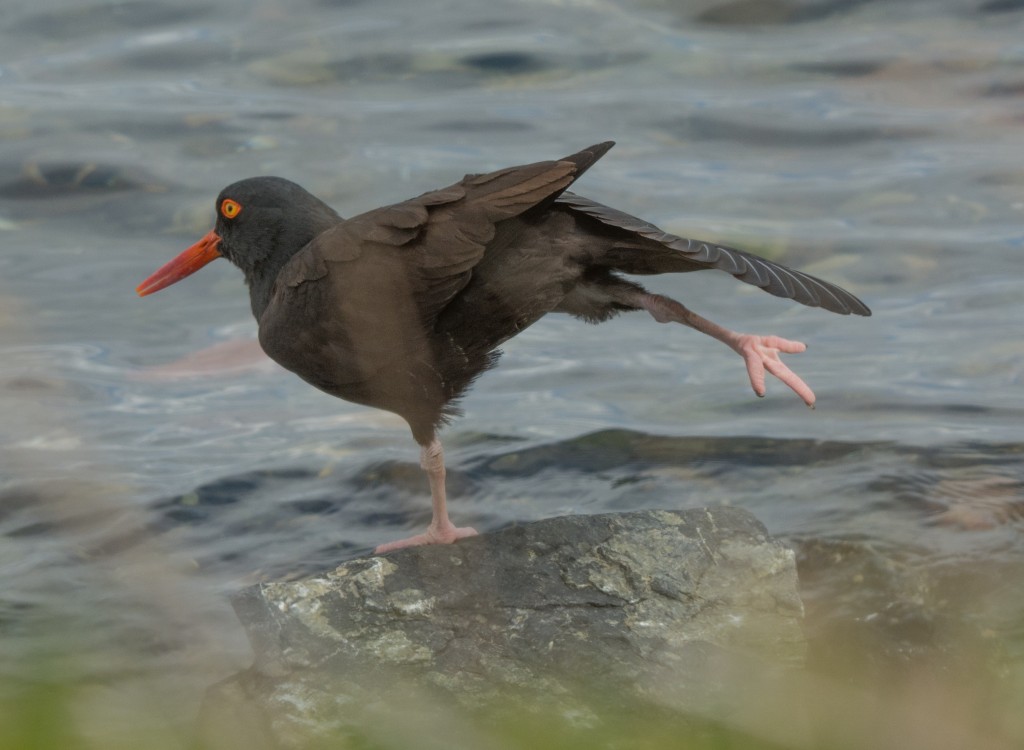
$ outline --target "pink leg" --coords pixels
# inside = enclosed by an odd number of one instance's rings
[[[765,371],[774,375],[789,387],[810,407],[814,408],[815,396],[810,387],[781,361],[779,353],[799,353],[807,349],[805,344],[775,336],[761,336],[737,333],[724,328],[700,316],[673,299],[658,294],[641,294],[633,302],[646,310],[660,323],[675,322],[684,324],[723,342],[743,357],[751,384],[756,395],[762,397],[766,394]]]
[[[469,527],[455,527],[449,519],[446,506],[445,470],[443,449],[439,439],[435,437],[430,444],[421,448],[421,466],[427,473],[431,489],[433,518],[426,532],[403,539],[379,545],[375,550],[375,554],[381,554],[405,547],[429,544],[445,544],[452,543],[460,538],[477,535],[478,531]]]

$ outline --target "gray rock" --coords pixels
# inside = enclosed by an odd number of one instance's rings
[[[726,662],[733,673],[751,660],[789,667],[802,664],[805,645],[793,552],[769,538],[763,526],[745,510],[725,508],[569,516],[519,526],[444,546],[421,547],[351,561],[323,575],[298,581],[262,584],[243,591],[233,604],[249,635],[257,658],[253,668],[210,689],[205,708],[206,724],[223,727],[234,722],[254,734],[245,747],[304,746],[308,738],[336,737],[361,728],[385,706],[426,713],[438,709],[505,714],[542,713],[585,727],[599,727],[607,702],[698,713],[729,700],[720,672]]]

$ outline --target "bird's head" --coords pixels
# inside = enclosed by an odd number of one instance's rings
[[[139,296],[146,296],[180,281],[219,257],[225,257],[242,270],[251,289],[268,285],[291,256],[324,230],[340,221],[340,217],[328,206],[297,184],[279,177],[255,177],[236,182],[222,190],[216,201],[216,225],[204,237],[152,274],[135,289]]]

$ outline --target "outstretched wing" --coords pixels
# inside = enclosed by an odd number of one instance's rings
[[[840,287],[810,275],[740,250],[702,241],[682,238],[664,231],[650,223],[566,191],[557,200],[557,204],[596,220],[607,227],[623,231],[623,241],[615,243],[609,253],[595,260],[597,264],[607,265],[628,274],[649,274],[698,270],[702,268],[715,268],[731,274],[739,280],[758,287],[776,296],[792,299],[807,306],[818,307],[840,314],[871,315],[869,308],[855,296]]]
[[[479,263],[494,236],[496,223],[536,210],[543,210],[614,144],[606,141],[558,161],[545,161],[479,175],[468,175],[458,183],[394,205],[373,210],[343,222],[319,235],[291,261],[279,279],[292,287],[327,276],[329,267],[338,263],[364,267],[363,282],[368,275],[394,279],[415,299],[422,320],[429,324],[452,298],[467,285],[473,268]],[[338,269],[341,277],[356,269]]]

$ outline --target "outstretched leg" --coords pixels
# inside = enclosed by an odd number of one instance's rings
[[[442,544],[451,543],[460,538],[476,535],[476,530],[469,527],[455,527],[451,522],[446,509],[445,469],[443,449],[440,440],[435,436],[430,443],[422,446],[420,464],[427,474],[431,490],[433,518],[426,532],[407,538],[379,545],[375,550],[375,554],[380,554],[405,547],[427,544]]]
[[[723,342],[743,357],[751,384],[756,395],[763,397],[766,391],[765,380],[765,371],[771,373],[792,389],[809,407],[814,408],[815,396],[810,387],[781,361],[779,353],[799,353],[807,349],[805,344],[775,336],[761,336],[737,333],[722,327],[693,312],[675,300],[661,295],[643,292],[637,294],[630,302],[647,311],[660,323],[675,322],[684,324]]]

